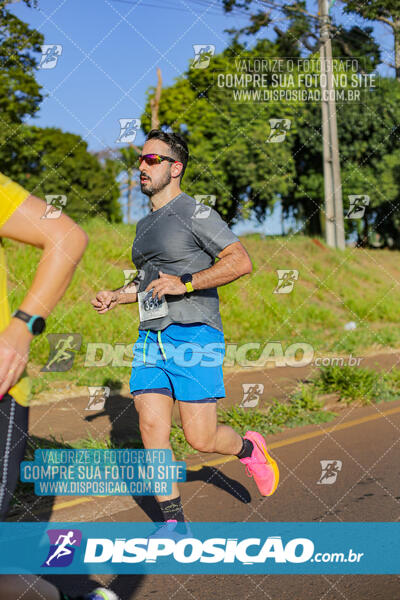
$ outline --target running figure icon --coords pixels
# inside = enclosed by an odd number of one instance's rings
[[[45,564],[50,567],[50,562],[55,558],[60,558],[64,556],[72,554],[72,549],[67,548],[68,545],[73,545],[78,541],[75,539],[73,539],[74,531],[70,531],[65,535],[61,534],[55,543],[58,546],[54,553],[49,557]],[[64,541],[60,542],[61,538]]]

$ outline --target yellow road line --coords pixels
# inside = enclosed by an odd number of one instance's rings
[[[400,412],[400,407],[398,407],[381,413],[359,418],[327,428],[325,428],[315,431],[292,437],[281,441],[269,443],[268,445],[268,449],[272,449],[289,445],[329,433],[345,429],[381,418],[388,415]],[[198,471],[204,466],[213,466],[236,460],[237,456],[227,456],[229,457],[224,457],[187,467],[187,471]]]
[[[326,428],[296,436],[280,441],[268,444],[268,449],[272,449],[289,445],[317,437],[336,431],[342,430],[368,422],[373,421],[386,416],[400,412],[400,406],[383,412],[352,420]],[[199,471],[204,467],[224,464],[238,459],[236,456],[225,456],[219,458],[187,467],[187,471]],[[60,503],[55,505],[52,510],[54,511],[73,506],[85,502],[89,502],[93,498],[77,498],[77,499]]]
[[[69,507],[86,502],[88,502],[92,501],[92,497],[85,497],[81,498],[76,498],[76,499],[58,503],[52,508],[53,511],[58,510]]]

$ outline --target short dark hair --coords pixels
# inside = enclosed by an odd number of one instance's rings
[[[177,160],[183,164],[183,168],[180,177],[181,180],[184,175],[189,157],[189,153],[186,141],[178,134],[171,132],[165,132],[161,130],[154,129],[149,132],[146,141],[153,139],[157,139],[167,144],[171,150],[172,158]]]

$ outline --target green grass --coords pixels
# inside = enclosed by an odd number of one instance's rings
[[[343,401],[349,404],[354,401],[359,401],[364,405],[398,399],[400,396],[400,369],[394,369],[388,373],[377,372],[367,368],[353,367],[347,365],[341,366],[335,366],[325,367],[321,368],[317,378],[313,381],[312,388],[318,393],[330,393],[335,392],[339,394],[339,401]]]
[[[281,431],[285,428],[291,428],[303,425],[328,422],[335,417],[335,413],[323,410],[323,404],[317,400],[315,391],[309,386],[301,385],[296,391],[292,393],[287,403],[283,403],[276,400],[271,403],[265,411],[241,408],[235,406],[225,410],[218,410],[219,422],[230,426],[241,435],[244,435],[247,430],[255,430],[264,435],[272,434]]]
[[[241,238],[253,261],[254,273],[219,289],[226,342],[238,343],[280,341],[284,350],[293,342],[305,342],[312,345],[317,355],[357,352],[361,355],[368,349],[400,348],[400,329],[398,325],[398,283],[400,276],[400,263],[396,252],[385,250],[369,250],[349,248],[342,252],[316,246],[311,239],[302,236],[263,238],[257,234]],[[123,269],[133,269],[130,257],[135,225],[108,224],[97,218],[84,225],[91,242],[64,297],[48,319],[47,333],[81,333],[82,345],[76,356],[73,368],[66,373],[40,373],[48,358],[49,345],[45,334],[32,342],[29,371],[33,374],[34,392],[39,393],[61,382],[72,382],[78,386],[104,385],[107,379],[123,383],[129,379],[132,346],[137,337],[138,315],[137,305],[124,305],[104,315],[98,315],[89,302],[101,289],[114,289],[124,284]],[[10,300],[12,311],[19,306],[31,285],[40,256],[40,250],[5,240],[8,260]],[[87,346],[91,342],[127,345],[126,366],[83,367]],[[276,269],[298,269],[299,277],[291,294],[275,294],[277,279]],[[349,321],[357,321],[357,330],[345,332],[344,325]],[[261,353],[261,349],[248,358],[255,359]]]
[[[185,438],[183,430],[181,426],[173,422],[171,429],[171,434],[170,438],[171,444],[176,460],[180,460],[189,455],[192,455],[198,453],[188,443]]]

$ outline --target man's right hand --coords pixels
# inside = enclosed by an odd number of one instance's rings
[[[119,293],[112,291],[101,291],[97,293],[95,300],[91,300],[91,303],[98,314],[103,314],[114,308],[119,304]]]

